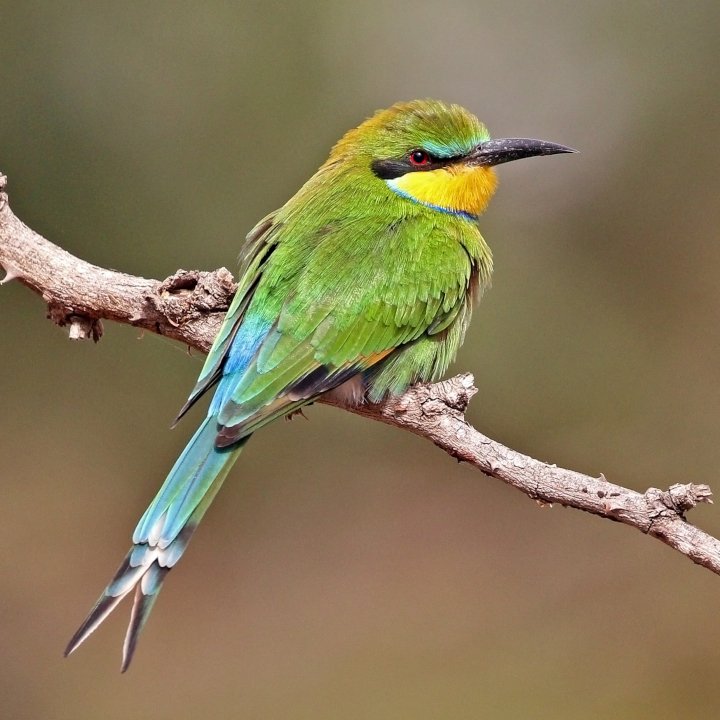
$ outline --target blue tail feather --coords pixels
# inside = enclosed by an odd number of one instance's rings
[[[75,650],[104,620],[126,596],[134,590],[134,601],[123,649],[122,672],[126,670],[132,658],[138,637],[157,598],[167,573],[178,561],[184,552],[193,533],[223,482],[228,472],[248,438],[244,438],[233,447],[220,449],[215,447],[217,424],[215,417],[208,417],[194,435],[173,467],[159,492],[140,520],[133,536],[133,544],[123,562],[86,619],[71,639],[65,651],[66,656]]]

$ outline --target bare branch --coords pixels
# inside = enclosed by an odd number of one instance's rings
[[[475,391],[472,375],[464,374],[436,384],[415,386],[403,395],[380,403],[345,409],[368,418],[401,428],[432,441],[447,453],[516,488],[541,504],[559,504],[623,523],[655,537],[694,561],[720,575],[720,541],[685,521],[685,513],[699,503],[712,501],[708,485],[673,485],[667,491],[651,488],[642,494],[607,481],[604,477],[595,478],[532,459],[484,436],[466,422],[464,412]],[[48,307],[48,318],[68,328],[72,339],[100,338],[104,319],[133,325],[179,341],[207,353],[236,288],[231,273],[223,267],[215,272],[180,271],[163,281],[141,278],[97,267],[71,255],[28,228],[11,211],[5,191],[6,178],[0,175],[0,264],[7,271],[3,283],[16,279],[41,296]]]

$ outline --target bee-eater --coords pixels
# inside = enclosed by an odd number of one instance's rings
[[[251,434],[272,421],[290,414],[327,393],[346,404],[378,401],[390,394],[402,394],[412,383],[436,381],[446,370],[464,339],[473,305],[489,282],[493,257],[476,224],[496,189],[495,165],[532,156],[574,152],[563,145],[532,139],[492,139],[476,117],[460,106],[430,99],[397,104],[377,113],[340,139],[323,165],[284,206],[261,220],[247,236],[241,255],[240,278],[236,294],[181,416],[209,389],[216,386],[207,416],[187,445],[135,529],[129,553],[65,651],[72,653],[129,593],[135,594],[123,650],[122,671],[128,669],[138,638],[169,570],[178,562],[196,528]]]

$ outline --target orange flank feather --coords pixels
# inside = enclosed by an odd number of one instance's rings
[[[385,350],[374,353],[363,357],[363,364],[365,364],[369,367],[377,363],[386,357],[392,352],[394,348],[390,348]]]

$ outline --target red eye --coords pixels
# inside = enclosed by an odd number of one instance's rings
[[[419,149],[411,151],[408,157],[410,162],[413,166],[423,166],[429,164],[430,160],[428,153],[426,151]]]

